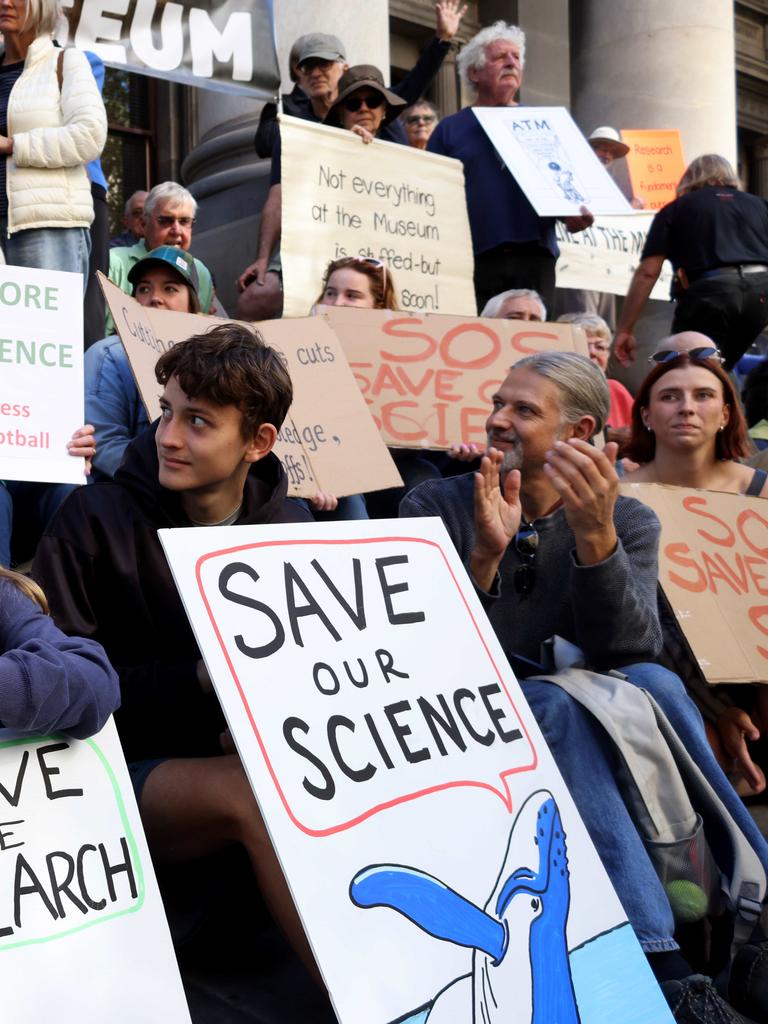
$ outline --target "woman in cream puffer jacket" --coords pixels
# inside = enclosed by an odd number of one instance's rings
[[[59,17],[59,0],[8,0],[0,8],[0,27],[6,44],[0,65],[0,133],[0,157],[5,165],[5,196],[0,195],[0,243],[9,264],[81,272],[87,278],[89,243],[88,229],[94,215],[86,164],[101,154],[107,135],[106,112],[86,56],[77,50],[54,48],[51,33]]]

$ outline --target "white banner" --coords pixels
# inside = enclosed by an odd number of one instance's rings
[[[83,327],[82,275],[2,265],[0,269],[0,312],[2,319],[0,346],[0,479],[27,481],[81,483],[85,481],[83,459],[68,456],[66,446],[74,430],[84,424]]]
[[[21,737],[6,730],[0,731],[0,955],[3,981],[3,1018],[10,1022],[55,1020],[59,1024],[163,1022],[167,1024],[190,1024],[189,1014],[133,791],[114,724],[110,720],[100,734],[84,742],[60,737]]]
[[[341,1024],[439,1021],[531,1024],[532,1020],[664,1024],[671,1015],[445,528],[436,518],[394,521],[165,530],[159,532],[198,642],[272,838]]]
[[[605,169],[567,111],[564,107],[512,107],[473,107],[473,112],[534,209],[541,216],[560,216],[577,215],[582,206],[587,206],[593,214],[623,214],[631,209],[626,199]]]
[[[625,296],[638,265],[654,213],[639,211],[625,215],[597,217],[592,227],[572,236],[561,221],[556,222],[557,238],[560,250],[556,273],[556,287],[594,290]],[[662,301],[668,301],[673,271],[669,262],[665,262],[650,297]]]
[[[388,142],[374,141],[366,146],[355,133],[281,115],[282,169],[282,226],[281,245],[284,291],[284,316],[305,316],[318,296],[328,261],[350,255],[381,260],[396,282],[400,308],[406,311],[435,312],[475,316],[476,310],[473,281],[473,258],[461,162]]]

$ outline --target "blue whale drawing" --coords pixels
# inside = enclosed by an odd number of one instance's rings
[[[566,839],[557,805],[550,793],[541,790],[529,796],[513,822],[504,863],[486,906],[483,910],[436,878],[413,867],[397,865],[371,865],[360,871],[351,882],[350,898],[360,908],[385,907],[397,911],[430,935],[473,950],[473,973],[465,978],[448,986],[435,999],[427,1012],[399,1018],[402,1022],[455,1020],[455,1005],[466,1005],[466,1020],[484,1024],[513,1020],[522,1024],[578,1024],[580,1020],[570,970],[566,934],[570,897]],[[537,852],[537,867],[516,866],[510,871],[522,841]],[[440,1011],[441,998],[452,1003],[447,1015]]]

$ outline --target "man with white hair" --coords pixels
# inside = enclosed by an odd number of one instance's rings
[[[494,296],[486,303],[481,312],[481,317],[517,320],[532,322],[545,322],[547,317],[546,307],[540,295],[534,289],[511,289]]]
[[[117,247],[110,250],[109,280],[127,294],[132,294],[132,285],[128,278],[131,268],[149,252],[162,246],[173,246],[187,251],[191,248],[193,226],[197,209],[197,202],[188,190],[176,182],[166,181],[155,186],[148,194],[145,200],[143,217],[144,237],[133,246]],[[198,295],[201,309],[204,313],[213,312],[214,288],[211,273],[201,261],[195,258],[198,277]],[[105,337],[117,332],[111,315],[107,312]]]
[[[475,289],[478,308],[482,308],[491,297],[509,288],[534,288],[550,307],[554,303],[555,265],[559,252],[555,236],[555,218],[539,216],[507,167],[500,160],[491,142],[470,108],[466,108],[440,122],[429,141],[428,150],[460,159],[464,165],[466,196],[475,260]],[[522,83],[525,52],[525,35],[520,28],[500,21],[478,33],[460,52],[457,63],[464,83],[476,93],[475,106],[505,107],[517,105],[516,97]],[[583,208],[582,216],[563,218],[568,230],[576,233],[592,223],[593,217]]]

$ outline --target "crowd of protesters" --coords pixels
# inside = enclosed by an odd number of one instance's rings
[[[674,200],[656,215],[616,328],[614,305],[594,292],[557,292],[555,220],[537,214],[469,108],[441,119],[426,95],[467,10],[455,0],[436,3],[436,34],[408,76],[391,90],[375,65],[348,65],[342,40],[317,32],[296,40],[289,59],[293,89],[281,102],[290,115],[347,130],[369,145],[378,139],[458,158],[464,167],[478,309],[483,317],[545,322],[550,310],[583,334],[589,358],[571,352],[531,354],[514,365],[490,402],[486,447],[456,443],[448,454],[393,451],[405,487],[379,494],[289,500],[286,474],[272,449],[292,399],[292,383],[281,361],[245,323],[226,321],[173,346],[156,364],[162,415],[150,424],[114,324],[93,287],[97,268],[145,307],[227,317],[216,296],[215,269],[191,254],[197,201],[179,182],[163,182],[127,198],[122,233],[110,241],[103,219],[104,182],[98,162],[107,135],[98,59],[53,44],[57,0],[5,0],[0,6],[0,244],[8,264],[84,274],[86,424],[72,435],[70,454],[86,462],[90,483],[74,488],[6,481],[0,486],[1,722],[15,728],[89,735],[114,711],[147,835],[162,880],[226,848],[240,846],[270,912],[319,986],[320,976],[158,540],[159,527],[305,522],[324,517],[438,516],[444,521],[677,1021],[741,1024],[768,1020],[768,939],[757,914],[746,940],[725,955],[721,944],[690,946],[679,907],[661,881],[616,774],[612,746],[569,692],[541,680],[561,668],[544,653],[553,635],[570,643],[590,670],[620,673],[623,687],[650,692],[719,800],[722,811],[768,872],[768,846],[739,793],[756,796],[767,787],[759,743],[768,728],[768,702],[763,688],[707,687],[658,585],[659,520],[648,506],[619,492],[620,479],[768,497],[767,472],[745,465],[754,450],[731,369],[768,321],[768,205],[743,191],[725,158],[708,154],[691,162]],[[256,137],[256,152],[271,159],[271,179],[252,262],[238,278],[237,319],[250,321],[281,316],[281,138],[274,105],[265,106]],[[499,22],[479,32],[459,53],[458,69],[477,106],[515,105],[526,66],[523,30]],[[331,260],[306,309],[335,305],[397,310],[396,277],[377,259],[346,257]],[[666,258],[675,270],[673,335],[659,341],[637,395],[606,376],[611,349],[625,363],[635,358],[634,327]],[[601,127],[588,138],[605,167],[627,152],[614,128]],[[759,442],[768,406],[761,368],[749,393],[750,426]],[[723,875],[734,860],[722,821],[708,823],[707,841]],[[574,233],[593,223],[584,207],[564,223]],[[33,556],[32,581],[10,567]],[[723,913],[709,927],[728,929]]]

